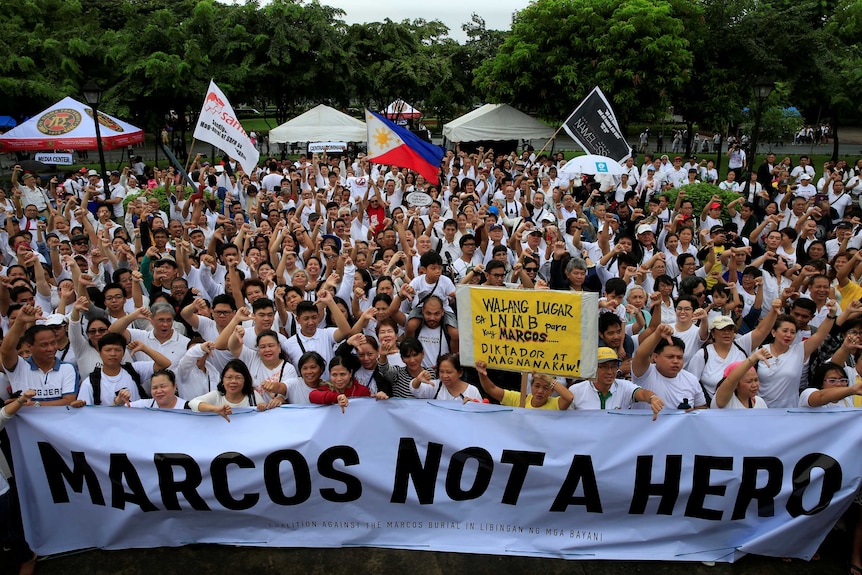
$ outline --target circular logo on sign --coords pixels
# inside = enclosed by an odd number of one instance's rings
[[[116,132],[124,132],[124,129],[115,121],[111,118],[104,114],[99,111],[99,123],[109,129]],[[86,113],[92,118],[93,116],[92,109],[88,108],[85,108]]]
[[[56,136],[68,134],[80,125],[82,118],[80,113],[76,110],[63,108],[50,111],[40,117],[37,123],[38,130],[45,135]]]

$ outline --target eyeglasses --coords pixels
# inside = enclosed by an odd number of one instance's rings
[[[103,334],[107,332],[108,332],[108,328],[93,328],[87,330],[87,333],[92,335],[96,335]]]
[[[615,372],[619,368],[620,362],[614,361],[607,361],[598,364],[596,368],[603,369],[607,369],[612,368]]]
[[[700,291],[702,292],[693,292],[692,295],[696,297],[705,297],[705,291]]]
[[[492,274],[488,274],[492,277],[500,279],[505,277],[506,274],[504,273],[490,273]]]
[[[685,312],[689,312],[693,311],[693,308],[691,307],[676,307],[676,311]]]
[[[224,316],[228,315],[235,312],[232,310],[214,310],[213,312],[215,315]]]
[[[825,383],[830,384],[838,384],[845,385],[845,386],[849,383],[849,379],[847,378],[829,378],[824,380]]]
[[[73,245],[88,245],[89,241],[87,240],[80,240],[72,242]]]
[[[113,301],[125,299],[123,295],[111,295],[109,296],[105,296],[104,300],[109,301]]]

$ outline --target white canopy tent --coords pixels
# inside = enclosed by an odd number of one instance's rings
[[[321,104],[273,129],[269,134],[270,143],[310,142],[327,141],[363,142],[367,139],[366,123],[325,105]]]
[[[422,113],[409,104],[400,99],[391,103],[384,112],[384,115],[389,119],[415,119],[421,117]]]
[[[443,130],[443,136],[452,142],[491,141],[549,139],[554,133],[554,129],[534,118],[506,104],[487,104],[462,116],[444,125]]]

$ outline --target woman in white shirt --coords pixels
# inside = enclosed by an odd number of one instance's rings
[[[185,409],[188,402],[177,395],[177,389],[176,378],[174,374],[171,370],[158,370],[153,375],[151,379],[151,392],[152,398],[140,399],[132,402],[128,402],[129,396],[129,390],[121,390],[118,399],[123,398],[123,403],[129,407],[134,408],[167,409]]]
[[[757,394],[760,384],[757,371],[755,367],[760,360],[766,363],[773,357],[766,347],[757,349],[751,356],[743,360],[730,364],[724,371],[724,378],[719,384],[711,405],[712,409],[733,409],[768,408],[766,402]]]
[[[229,360],[222,371],[219,384],[216,390],[189,401],[189,407],[194,411],[216,413],[222,416],[229,422],[229,417],[232,413],[232,409],[236,407],[255,407],[259,410],[265,410],[266,406],[261,395],[254,391],[252,378],[246,365],[239,359]]]
[[[437,367],[438,380],[432,380],[430,374],[424,370],[415,378],[411,382],[411,392],[414,397],[422,399],[455,400],[464,402],[471,401],[481,402],[482,398],[476,387],[463,381],[463,372],[458,353],[447,353],[438,358]]]
[[[816,369],[812,377],[811,385],[801,393],[799,400],[799,407],[818,407],[827,409],[844,408],[854,408],[853,395],[862,395],[862,382],[849,385],[850,381],[846,370],[838,364],[829,362],[822,365]]]

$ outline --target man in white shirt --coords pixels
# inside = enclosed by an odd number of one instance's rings
[[[165,302],[157,302],[149,308],[142,307],[122,318],[118,319],[111,324],[108,331],[123,334],[127,341],[140,341],[159,352],[170,360],[172,370],[176,369],[182,356],[186,353],[190,339],[174,331],[175,312],[172,306]],[[135,320],[149,318],[153,327],[152,331],[131,328],[127,327]],[[133,358],[137,361],[143,361],[148,357],[139,351]]]
[[[296,311],[296,319],[301,329],[287,341],[288,358],[298,373],[300,372],[299,361],[304,354],[312,351],[316,352],[322,356],[327,366],[322,377],[327,380],[329,376],[328,364],[334,353],[334,345],[352,334],[351,328],[343,314],[334,301],[330,292],[324,289],[320,293],[317,301],[325,305],[338,327],[330,328],[323,328],[319,327],[320,320],[318,307],[313,303],[305,301],[298,303]]]
[[[616,352],[611,347],[598,347],[598,364],[595,378],[579,382],[569,387],[575,399],[569,409],[574,410],[583,409],[617,410],[628,409],[636,402],[643,402],[649,404],[654,414],[654,421],[664,405],[662,399],[655,393],[642,388],[629,381],[616,378],[620,365],[620,361]]]
[[[12,385],[12,392],[25,391],[31,389],[36,391],[35,400],[30,405],[68,405],[74,400],[77,381],[77,375],[73,365],[61,362],[56,359],[57,344],[54,327],[42,325],[34,325],[40,310],[32,305],[24,305],[19,311],[16,319],[11,325],[0,347],[0,358],[2,358],[3,368]],[[22,339],[29,342],[32,355],[27,359],[18,357],[17,346]]]
[[[120,183],[121,175],[119,171],[111,171],[109,179],[108,189],[110,196],[105,201],[112,208],[112,215],[115,222],[122,224],[125,212],[123,202],[127,194],[126,188]]]
[[[790,175],[796,182],[800,181],[801,174],[806,174],[809,176],[809,180],[813,179],[815,173],[815,169],[810,163],[810,158],[806,155],[802,155],[800,158],[800,164],[793,168]]]
[[[657,329],[642,342],[635,353],[632,363],[633,383],[660,396],[671,408],[687,405],[695,409],[706,409],[707,405],[701,384],[693,374],[683,370],[685,345],[679,338],[673,336],[674,327],[667,324],[660,324]]]

